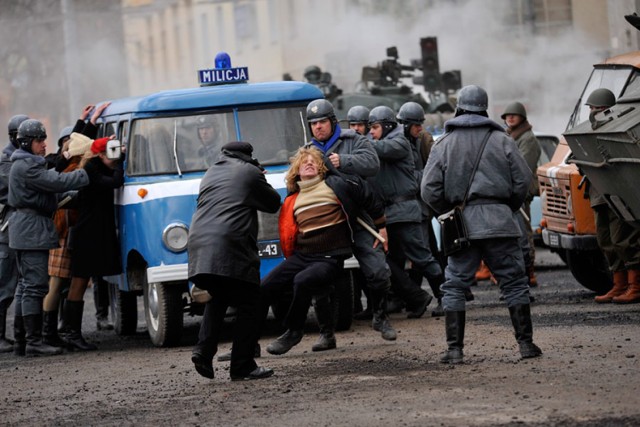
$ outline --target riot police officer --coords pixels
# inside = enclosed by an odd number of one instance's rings
[[[8,203],[9,181],[9,176],[11,165],[11,155],[19,146],[17,139],[17,131],[21,123],[29,118],[25,115],[14,115],[8,123],[8,130],[9,142],[2,152],[0,159],[0,352],[11,352],[14,345],[5,337],[7,311],[13,300],[17,284],[18,276],[14,250],[9,247],[8,231],[7,226],[14,211]],[[17,339],[24,339],[23,333],[21,333]],[[22,331],[21,325],[15,327]]]
[[[406,258],[412,261],[413,265],[428,281],[432,288],[438,289],[444,278],[440,265],[427,248],[421,228],[422,210],[417,198],[419,187],[415,173],[415,164],[411,146],[404,134],[404,128],[398,125],[394,112],[389,107],[380,106],[371,110],[369,120],[371,143],[379,157],[381,164],[380,171],[374,179],[375,187],[384,200],[386,208],[387,230],[389,237],[389,253],[386,259],[393,273],[394,292],[407,303],[408,318],[420,318],[433,298],[417,284],[405,281],[406,274],[404,267]]]
[[[355,175],[365,178],[374,176],[378,171],[380,164],[378,157],[370,144],[365,137],[350,129],[344,131],[339,127],[333,106],[329,101],[322,99],[309,102],[306,113],[308,125],[314,138],[305,146],[313,146],[321,150],[324,155],[326,165],[330,170],[334,168],[343,173]],[[390,322],[386,312],[386,301],[390,286],[390,271],[385,261],[385,255],[381,246],[377,244],[377,239],[361,226],[357,226],[354,231],[353,253],[358,261],[372,295],[373,312],[372,329],[381,332],[382,339],[389,340],[396,340],[397,334]],[[317,349],[325,348],[324,344],[331,346],[331,340],[323,340],[321,336]],[[316,313],[322,319],[326,310],[319,311],[316,305]],[[386,228],[379,229],[381,236],[386,236]],[[315,301],[321,304],[327,304],[327,299]]]
[[[442,363],[462,363],[465,325],[465,291],[475,280],[475,274],[481,259],[485,261],[497,279],[502,293],[507,303],[522,359],[540,356],[542,352],[533,342],[533,329],[531,320],[529,291],[522,253],[518,241],[520,230],[515,215],[522,205],[528,193],[531,177],[530,171],[513,140],[506,135],[502,126],[487,117],[488,97],[485,89],[472,85],[461,88],[455,117],[446,123],[444,136],[436,143],[431,151],[421,186],[421,196],[430,208],[439,215],[451,210],[462,203],[469,187],[468,197],[462,213],[468,232],[469,246],[449,255],[446,271],[447,280],[442,286],[445,317],[447,349],[441,359]],[[478,161],[477,173],[471,177],[476,161]]]
[[[44,125],[36,120],[30,119],[21,123],[16,136],[20,147],[11,156],[12,164],[9,179],[9,188],[8,203],[17,210],[12,217],[9,229],[9,246],[16,251],[19,273],[18,290],[16,294],[16,316],[22,316],[20,323],[24,323],[26,345],[25,352],[27,356],[52,355],[61,353],[63,349],[45,344],[42,340],[43,300],[48,291],[48,261],[49,249],[58,247],[58,238],[52,218],[58,202],[57,193],[79,189],[89,184],[89,179],[84,169],[62,174],[51,169],[47,170],[45,158],[47,134]]]
[[[431,148],[434,142],[432,135],[424,129],[425,111],[421,105],[413,101],[409,101],[402,105],[398,112],[397,117],[398,123],[404,125],[404,134],[411,145],[414,160],[415,168],[414,172],[418,183],[421,183],[424,168],[426,165]],[[432,216],[427,207],[418,196],[422,211],[422,222],[421,226],[426,247],[439,262],[443,268],[445,263],[440,257],[431,222]],[[440,289],[430,282],[430,286],[434,295],[437,299],[438,305],[432,312],[432,317],[439,317],[444,315],[441,303],[441,293]],[[422,276],[418,271],[417,278],[419,284],[422,280]]]

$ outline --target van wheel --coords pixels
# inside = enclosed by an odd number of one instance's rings
[[[178,344],[182,335],[183,321],[183,313],[182,286],[177,284],[157,283],[145,283],[144,290],[144,297],[145,317],[149,335],[153,344],[160,347],[174,346]]]
[[[336,285],[333,296],[332,301],[334,305],[335,327],[336,331],[342,331],[347,330],[352,326],[354,307],[354,280],[353,273],[349,270],[344,270],[341,280]]]
[[[110,309],[111,315],[114,322],[114,329],[117,335],[132,335],[136,334],[138,316],[137,307],[137,295],[133,292],[128,292],[120,290],[117,284],[109,283]]]
[[[604,295],[613,287],[612,276],[605,258],[601,251],[597,250],[588,250],[584,251],[574,250],[566,250],[566,260],[570,270],[575,279],[583,286],[599,295]]]

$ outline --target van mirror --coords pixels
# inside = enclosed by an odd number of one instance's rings
[[[122,146],[120,141],[118,140],[109,140],[107,143],[106,152],[106,156],[108,159],[115,160],[120,158],[122,150]]]

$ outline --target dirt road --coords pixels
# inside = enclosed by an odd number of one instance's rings
[[[19,358],[6,354],[0,355],[0,425],[178,425],[269,426],[473,426],[514,425],[601,426],[640,425],[640,327],[640,306],[594,305],[593,295],[579,286],[564,268],[541,269],[533,307],[535,341],[544,351],[542,358],[520,361],[507,310],[494,287],[485,282],[472,289],[477,299],[468,306],[465,355],[467,363],[453,367],[437,363],[444,346],[444,320],[428,317],[410,321],[401,314],[391,315],[399,334],[397,342],[385,342],[364,322],[356,322],[350,331],[338,333],[338,350],[313,354],[310,349],[317,336],[311,323],[304,341],[283,357],[264,354],[257,362],[277,371],[273,378],[251,382],[230,382],[227,363],[215,363],[216,378],[208,381],[197,374],[190,363],[190,348],[197,332],[197,319],[188,322],[182,347],[161,349],[151,347],[142,322],[135,337],[117,337],[111,332],[95,331],[89,295],[85,319],[87,338],[98,344],[101,350],[89,353],[71,353],[49,358]],[[275,337],[275,330],[261,340],[263,348]]]

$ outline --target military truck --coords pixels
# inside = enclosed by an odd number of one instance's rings
[[[544,243],[564,257],[573,275],[582,285],[598,294],[605,294],[612,286],[611,275],[606,261],[597,243],[594,216],[588,199],[584,198],[585,180],[578,170],[578,164],[595,187],[605,195],[610,206],[624,219],[637,223],[640,215],[640,200],[637,184],[640,177],[640,150],[638,143],[640,132],[640,50],[607,59],[600,64],[596,64],[579,98],[564,135],[551,161],[538,169],[543,217],[541,223],[543,227],[542,235]],[[595,116],[592,124],[589,118],[589,109],[583,102],[597,88],[607,88],[613,92],[618,102],[615,106]],[[636,22],[638,17],[631,16],[626,19]]]
[[[459,70],[452,70],[441,73],[439,67],[437,37],[427,37],[420,40],[422,58],[411,60],[409,65],[400,63],[397,47],[389,47],[386,51],[386,58],[375,66],[363,66],[361,79],[355,86],[354,91],[348,92],[336,88],[329,91],[327,84],[331,82],[330,73],[324,73],[316,66],[310,66],[305,69],[305,77],[308,82],[316,85],[334,105],[338,119],[345,120],[349,108],[360,105],[371,109],[378,106],[386,106],[397,112],[405,102],[413,101],[421,105],[427,113],[425,124],[431,132],[436,134],[446,120],[452,117],[455,107],[450,100],[450,95],[461,88],[461,74]],[[423,85],[427,99],[420,93],[414,90],[415,85]],[[322,74],[330,76],[321,78]]]

